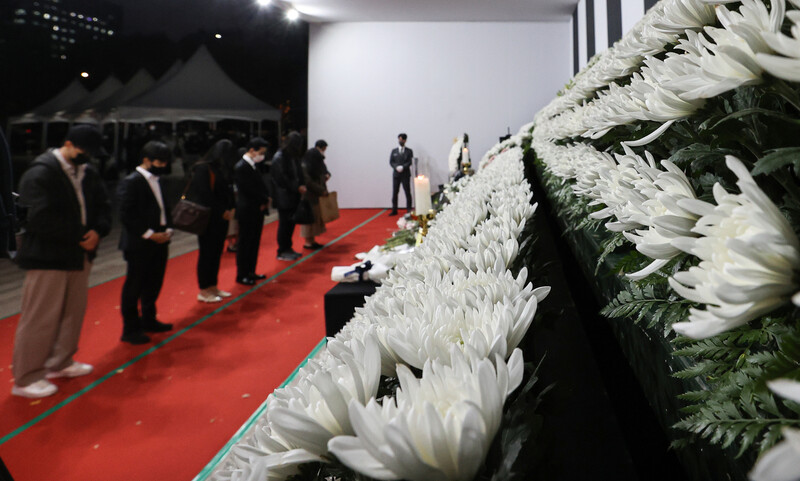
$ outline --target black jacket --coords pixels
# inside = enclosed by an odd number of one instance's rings
[[[307,151],[302,160],[301,164],[304,177],[304,184],[307,188],[306,197],[313,204],[318,203],[320,197],[328,194],[326,183],[326,178],[329,173],[324,161],[325,157],[317,148],[312,148]]]
[[[302,172],[301,159],[298,157],[293,157],[282,149],[277,151],[272,160],[271,172],[274,185],[274,200],[277,208],[283,210],[292,210],[296,209],[300,201],[301,195],[298,190],[299,186],[304,185],[304,180]]]
[[[160,215],[161,211],[156,198],[146,178],[139,171],[134,171],[121,181],[118,188],[118,195],[120,218],[122,229],[118,248],[124,251],[140,250],[159,245],[154,241],[141,237],[150,228],[155,232],[162,232],[172,225],[170,205],[162,187],[162,195],[167,226],[160,226]]]
[[[25,233],[15,261],[24,269],[73,270],[83,270],[85,250],[78,244],[87,231],[94,230],[102,237],[108,235],[111,225],[111,207],[105,187],[97,171],[90,165],[86,166],[82,187],[85,203],[87,224],[82,226],[79,202],[72,184],[55,155],[50,150],[35,159],[20,181],[20,205],[27,210]],[[89,252],[89,259],[93,259],[97,252]]]
[[[243,158],[238,161],[234,167],[234,178],[237,189],[236,202],[236,218],[240,220],[257,220],[263,215],[268,214],[268,210],[261,210],[261,205],[268,205],[269,201],[269,190],[260,172],[252,167],[247,161]]]
[[[390,156],[390,164],[393,169],[393,177],[406,177],[410,176],[411,168],[413,157],[413,150],[405,146],[402,155],[398,148],[393,149]],[[403,172],[397,172],[396,167],[403,165]]]
[[[210,208],[210,222],[220,222],[225,219],[221,218],[226,211],[235,208],[235,200],[231,182],[225,174],[224,170],[214,163],[200,162],[194,166],[194,170],[189,192],[191,200]]]

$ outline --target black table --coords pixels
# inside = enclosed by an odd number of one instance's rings
[[[0,459],[0,481],[14,481],[10,473],[7,469],[1,458]]]
[[[377,283],[370,281],[361,282],[339,283],[326,293],[324,297],[324,304],[326,331],[326,336],[330,337],[335,335],[352,317],[356,308],[364,305],[365,301],[365,297],[372,295],[376,291]]]

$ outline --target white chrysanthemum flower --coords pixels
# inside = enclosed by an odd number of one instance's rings
[[[638,169],[642,176],[634,185],[635,196],[631,193],[626,207],[629,219],[647,227],[623,233],[626,238],[635,244],[638,251],[655,260],[650,264],[638,272],[627,274],[630,279],[639,280],[644,278],[666,265],[670,260],[682,252],[671,244],[671,240],[680,237],[689,237],[697,235],[691,231],[699,216],[679,206],[678,202],[683,199],[696,199],[694,190],[683,172],[667,159],[661,162],[666,171],[655,168],[653,157],[647,152],[649,165],[640,159]]]
[[[261,418],[251,438],[242,441],[232,447],[230,456],[224,467],[215,473],[214,481],[281,481],[299,473],[298,465],[313,462],[324,462],[325,460],[319,456],[308,452],[302,449],[291,449],[288,443],[270,430],[265,418]]]
[[[448,158],[448,169],[450,173],[454,172],[458,170],[458,159],[464,145],[464,135],[462,134],[455,139],[453,144],[450,150]]]
[[[329,449],[343,463],[356,471],[377,479],[404,479],[415,481],[471,480],[480,468],[501,422],[503,405],[508,395],[516,389],[521,382],[523,373],[523,358],[520,350],[515,350],[507,364],[498,356],[494,360],[470,358],[454,349],[450,366],[433,361],[425,364],[421,379],[416,379],[408,368],[401,366],[398,370],[400,386],[394,397],[385,397],[380,405],[373,399],[365,406],[355,402],[350,403],[350,413],[356,436],[338,436],[330,441]]]
[[[800,429],[786,428],[782,429],[784,440],[760,456],[758,460],[749,474],[750,479],[754,481],[791,481],[800,479]],[[777,394],[800,404],[800,382],[788,379],[778,379],[767,382],[768,387]]]
[[[699,200],[678,200],[678,206],[701,216],[692,231],[703,236],[699,238],[680,237],[672,240],[672,245],[701,259],[699,265],[676,274],[668,280],[675,291],[686,299],[707,305],[706,310],[692,309],[688,321],[673,324],[674,331],[692,338],[705,338],[739,326],[767,313],[788,301],[798,290],[797,277],[800,270],[800,242],[786,219],[772,202],[756,184],[743,164],[736,158],[728,156],[725,163],[736,174],[741,194],[729,194],[718,183],[714,187],[715,206]]]
[[[753,481],[795,481],[800,480],[800,429],[783,428],[782,432],[784,437],[784,441],[780,442],[762,455],[761,456],[749,474],[749,478]]]
[[[778,55],[763,53],[756,54],[756,60],[761,67],[771,74],[776,77],[795,82],[800,82],[800,11],[789,11],[786,15],[793,23],[791,30],[792,37],[784,35],[779,32],[767,32],[763,34],[764,39],[767,43]]]
[[[713,24],[715,20],[715,10],[713,5],[709,5],[701,0],[672,0],[664,2],[664,8],[662,13],[658,18],[653,21],[653,28],[666,33],[677,34],[683,34],[687,29],[696,28],[701,28],[707,25]]]
[[[763,2],[755,0],[743,0],[738,12],[729,10],[726,6],[717,6],[717,16],[725,28],[707,27],[704,31],[711,41],[701,35],[697,37],[704,47],[699,52],[700,58],[696,69],[691,74],[675,80],[667,84],[668,88],[682,90],[681,98],[688,99],[710,98],[743,85],[761,83],[763,70],[756,60],[756,53],[773,53],[765,39],[765,34],[778,32],[784,16],[785,6],[783,0],[774,0],[769,12]]]
[[[335,435],[353,433],[346,408],[351,398],[363,404],[377,392],[380,375],[380,356],[377,344],[371,336],[363,343],[354,339],[346,343],[331,339],[327,346],[327,354],[311,360],[300,370],[298,382],[275,391],[268,399],[267,418],[272,430],[294,448],[300,448],[317,455],[327,454],[327,442]]]

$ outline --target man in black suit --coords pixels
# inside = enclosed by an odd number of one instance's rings
[[[408,136],[404,133],[398,134],[398,141],[399,147],[392,150],[390,158],[390,164],[394,170],[393,173],[392,210],[389,214],[391,216],[397,215],[399,186],[402,184],[406,200],[407,210],[410,213],[412,206],[412,201],[410,191],[410,182],[413,153],[412,149],[404,147]]]
[[[239,227],[238,240],[236,253],[237,269],[236,282],[245,285],[252,285],[266,277],[255,272],[257,263],[260,243],[264,222],[264,215],[268,214],[269,202],[269,191],[257,167],[259,163],[263,162],[269,144],[262,137],[255,137],[249,141],[246,147],[247,151],[234,167],[234,177],[237,193],[236,208],[235,212]]]
[[[127,262],[127,273],[121,296],[121,311],[123,319],[123,334],[120,341],[141,345],[151,340],[144,332],[164,332],[172,329],[172,324],[162,323],[156,319],[156,302],[162,286],[168,257],[168,245],[172,235],[169,202],[163,194],[159,177],[165,173],[172,155],[168,145],[158,141],[149,141],[143,147],[140,154],[141,163],[131,174],[121,181],[118,192],[122,230],[119,245]],[[138,306],[141,302],[141,317]]]

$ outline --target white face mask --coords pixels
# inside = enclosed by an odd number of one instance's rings
[[[263,161],[265,158],[266,157],[262,154],[257,154],[253,159],[255,163],[259,163]]]

